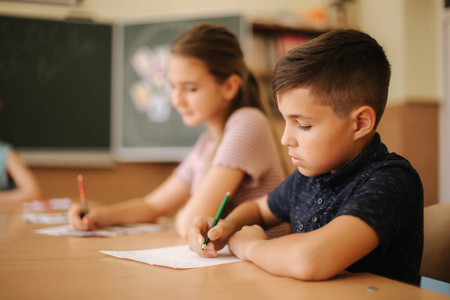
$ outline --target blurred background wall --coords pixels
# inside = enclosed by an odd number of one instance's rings
[[[265,1],[250,0],[242,1],[171,0],[161,1],[127,0],[86,0],[77,5],[53,5],[37,3],[9,1],[0,1],[0,14],[55,19],[60,19],[72,16],[92,19],[98,22],[118,22],[130,20],[145,20],[215,15],[227,13],[240,13],[252,20],[262,20],[296,26],[344,26],[358,28],[372,35],[385,49],[392,66],[392,77],[387,109],[380,125],[379,130],[390,151],[396,152],[406,157],[416,167],[424,183],[426,204],[439,202],[439,111],[442,98],[442,60],[440,56],[441,38],[439,31],[442,1],[438,0],[425,1],[421,0],[360,0],[346,1],[312,0],[297,1],[291,0]],[[118,163],[110,169],[76,168],[63,168],[33,167],[44,189],[45,197],[77,197],[76,174],[83,172],[91,197],[106,202],[115,202],[147,193],[164,179],[176,167],[176,163]],[[347,19],[338,21],[332,5],[337,3],[345,3]]]

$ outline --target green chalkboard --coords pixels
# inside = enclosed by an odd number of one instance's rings
[[[22,18],[6,16],[0,16],[0,98],[3,103],[3,112],[0,118],[0,139],[8,142],[20,149],[68,150],[85,149],[109,149],[111,145],[111,68],[112,46],[112,25]]]

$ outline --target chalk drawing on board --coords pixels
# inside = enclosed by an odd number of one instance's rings
[[[169,121],[172,109],[170,99],[170,85],[167,79],[167,59],[170,49],[170,45],[158,45],[152,48],[145,46],[139,48],[136,52],[132,54],[131,60],[131,64],[134,70],[140,77],[138,81],[133,84],[130,89],[130,97],[137,110],[145,113],[150,122],[163,123]]]

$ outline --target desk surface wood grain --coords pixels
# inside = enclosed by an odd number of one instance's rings
[[[186,244],[171,228],[160,232],[107,238],[96,238],[58,237],[36,234],[31,231],[48,225],[25,224],[19,205],[0,205],[0,299],[167,299],[295,299],[382,299],[386,300],[393,299],[449,299],[447,296],[406,284],[370,274],[341,274],[328,281],[318,282],[307,282],[274,276],[249,262],[240,262],[195,269],[177,270],[116,258],[100,253],[99,250],[138,250]]]

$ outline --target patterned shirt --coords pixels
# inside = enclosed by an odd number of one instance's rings
[[[394,153],[389,153],[385,145],[381,141],[377,132],[371,145],[352,161],[336,173],[329,173],[313,177],[307,177],[296,171],[290,176],[275,190],[269,196],[268,203],[271,210],[274,214],[283,220],[291,223],[293,233],[302,232],[309,232],[325,225],[338,216],[347,215],[358,217],[372,227],[378,235],[380,240],[380,245],[366,256],[346,269],[352,272],[367,272],[414,284],[418,284],[419,272],[423,248],[423,187],[419,176],[407,160]]]
[[[237,110],[230,116],[226,124],[221,142],[217,148],[208,132],[202,133],[191,152],[175,171],[177,177],[190,186],[191,194],[195,193],[205,174],[210,166],[223,166],[240,169],[246,174],[241,184],[230,199],[230,203],[226,207],[225,214],[244,201],[251,200],[269,193],[282,182],[285,177],[282,167],[282,163],[274,136],[267,118],[261,111],[255,108],[245,107]]]

